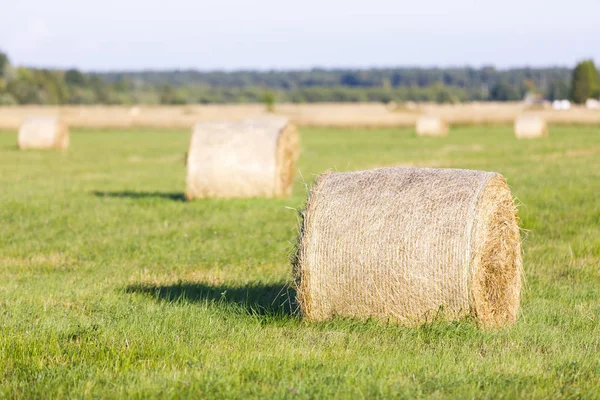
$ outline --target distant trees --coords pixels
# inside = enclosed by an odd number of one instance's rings
[[[0,105],[13,105],[17,103],[17,101],[11,93],[7,91],[8,83],[10,76],[10,62],[7,55],[0,50]]]
[[[263,93],[262,99],[265,106],[266,111],[271,112],[275,111],[274,110],[275,102],[276,97],[274,92],[270,90],[268,90]]]
[[[570,98],[571,94],[570,92],[570,88],[567,82],[563,80],[557,80],[552,81],[546,93],[546,98],[551,101],[558,100],[566,99]]]
[[[496,101],[514,101],[521,100],[522,96],[519,90],[515,86],[510,84],[506,82],[501,81],[496,84],[490,91],[491,100]]]
[[[340,80],[340,86],[356,87],[361,85],[361,81],[357,74],[355,73],[349,72],[341,75]]]
[[[2,78],[5,76],[5,72],[8,68],[10,65],[10,63],[7,55],[1,51],[0,52],[0,78]]]
[[[597,97],[600,95],[600,82],[597,70],[592,60],[586,60],[579,63],[575,68],[572,75],[571,94],[571,100],[578,104],[586,103],[585,102],[588,98]]]
[[[70,69],[65,72],[64,79],[66,84],[72,86],[84,86],[86,83],[86,76],[76,69]]]
[[[188,101],[169,84],[163,84],[159,89],[159,100],[160,104],[173,105],[179,105],[186,104]]]
[[[160,103],[173,104],[172,97],[164,95],[160,88],[167,83],[178,93],[177,102],[186,101],[203,103],[246,102],[265,102],[265,90],[273,91],[279,101],[300,103],[329,101],[342,102],[377,101],[381,102],[424,101],[443,103],[462,101],[513,101],[522,99],[524,93],[533,89],[537,92],[545,93],[550,91],[550,82],[560,82],[568,87],[572,75],[569,69],[561,68],[497,70],[488,66],[483,68],[407,68],[356,70],[346,69],[314,69],[306,71],[235,71],[227,73],[219,71],[211,72],[188,71],[142,72],[118,72],[101,74],[102,80],[112,84],[123,78],[143,82],[145,89],[161,93]]]
[[[516,101],[522,99],[525,93],[542,93],[551,100],[571,97],[577,102],[585,102],[586,98],[600,95],[598,74],[591,60],[580,63],[574,71],[566,68],[525,68],[498,70],[490,66],[479,68],[389,68],[360,70],[356,69],[323,69],[276,71],[216,71],[202,72],[193,70],[87,73],[72,68],[65,71],[12,67],[7,55],[0,51],[0,104],[117,104],[262,103],[270,110],[275,101],[300,103],[321,102],[403,102],[407,101],[449,103],[468,101]]]

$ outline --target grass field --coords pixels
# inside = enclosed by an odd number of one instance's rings
[[[405,103],[396,104],[396,108],[377,102],[366,103],[276,103],[274,113],[288,117],[296,124],[306,126],[323,126],[352,128],[363,127],[414,127],[419,116],[423,114],[439,116],[452,125],[512,124],[517,116],[526,113],[538,115],[551,124],[567,125],[571,124],[600,126],[600,110],[592,109],[574,105],[570,110],[556,110],[539,106],[528,106],[522,102],[473,102],[453,104],[421,103],[409,105]],[[18,129],[25,118],[38,115],[58,116],[71,127],[102,129],[157,128],[187,129],[199,121],[238,119],[262,115],[266,112],[264,104],[195,104],[197,105],[123,106],[76,105],[50,106],[46,105],[0,106],[0,129]]]
[[[303,150],[292,200],[223,200],[183,201],[185,167],[182,159],[189,140],[189,131],[144,130],[130,131],[72,130],[71,147],[66,153],[16,150],[16,132],[0,132],[0,396],[15,398],[111,397],[302,398],[600,398],[600,127],[551,127],[550,138],[517,142],[509,126],[452,128],[449,138],[438,139],[416,138],[412,129],[358,129],[300,128]],[[294,311],[289,258],[297,232],[297,210],[304,202],[306,186],[324,169],[351,170],[395,165],[408,165],[492,170],[505,174],[519,203],[524,240],[525,285],[520,318],[513,328],[482,333],[469,321],[431,324],[412,329],[378,323],[340,320],[316,324],[304,323]]]

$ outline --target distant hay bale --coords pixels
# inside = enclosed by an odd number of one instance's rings
[[[129,112],[130,116],[135,117],[139,116],[141,113],[141,109],[139,106],[135,106],[131,108],[130,108]]]
[[[431,116],[426,115],[419,117],[416,123],[416,131],[418,136],[448,136],[448,126],[446,122],[441,118],[436,116]]]
[[[62,122],[59,118],[53,117],[31,117],[24,120],[19,130],[18,137],[18,147],[21,149],[67,149],[69,145],[69,130],[66,124]]]
[[[319,177],[310,192],[305,209],[294,266],[298,302],[303,316],[309,320],[325,320],[335,316],[378,319],[396,321],[406,325],[414,325],[437,319],[454,320],[471,316],[483,328],[507,326],[515,322],[520,301],[521,275],[522,269],[520,235],[515,205],[505,179],[499,173],[454,169],[383,168],[374,170],[342,173],[325,173]]]
[[[416,110],[418,107],[416,103],[412,101],[409,101],[405,103],[405,108],[408,110]]]
[[[586,100],[585,105],[587,109],[591,109],[595,110],[600,109],[600,101],[597,99],[590,98]]]
[[[548,136],[548,129],[545,120],[541,117],[534,115],[520,115],[515,121],[514,128],[515,136],[518,138],[535,138]]]
[[[240,121],[218,122],[201,122],[196,124],[193,130],[187,160],[186,199],[214,197],[219,198],[246,197],[285,197],[290,196],[294,177],[296,161],[300,153],[298,130],[284,117],[258,117]]]

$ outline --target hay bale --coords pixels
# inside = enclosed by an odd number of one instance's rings
[[[284,117],[258,117],[240,121],[218,122],[201,122],[196,124],[193,130],[187,160],[186,199],[213,197],[221,198],[244,197],[286,197],[290,195],[295,171],[295,164],[299,154],[299,138],[296,128]]]
[[[448,126],[446,122],[441,118],[436,116],[431,116],[425,115],[419,117],[416,123],[416,132],[418,136],[448,136]]]
[[[18,147],[21,149],[67,149],[69,145],[69,130],[66,124],[62,122],[59,118],[53,117],[31,117],[25,119],[21,125],[18,135]]]
[[[130,107],[129,113],[131,117],[136,117],[140,115],[141,113],[141,109],[139,106],[135,106],[131,108]]]
[[[319,177],[310,192],[305,210],[294,265],[298,303],[304,317],[310,320],[325,320],[335,316],[393,320],[409,326],[437,319],[452,320],[472,316],[482,328],[505,326],[515,322],[519,305],[522,269],[520,235],[515,207],[505,179],[499,173],[452,169],[383,168],[374,170],[343,173],[325,173]]]
[[[548,130],[546,122],[542,117],[534,115],[522,115],[517,117],[514,124],[514,128],[515,136],[520,139],[523,138],[535,138],[544,137],[548,136]]]
[[[598,99],[590,98],[586,100],[585,105],[587,109],[591,109],[595,110],[600,109],[600,102]]]

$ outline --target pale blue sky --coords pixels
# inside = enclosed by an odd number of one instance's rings
[[[600,0],[506,0],[500,1],[436,0],[428,1],[376,0],[305,0],[297,2],[281,0],[103,0],[1,0],[0,48],[7,52],[14,64],[51,67],[76,67],[87,70],[194,68],[199,69],[284,68],[400,66],[454,66],[493,64],[499,67],[555,65],[571,66],[578,60],[591,57],[600,63]]]

